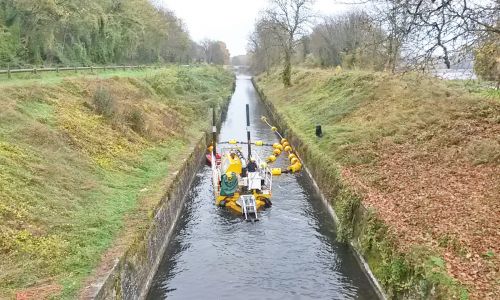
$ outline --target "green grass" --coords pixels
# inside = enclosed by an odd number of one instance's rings
[[[214,67],[186,68],[173,67],[134,77],[124,73],[122,78],[111,74],[108,78],[66,78],[55,84],[38,84],[28,89],[20,89],[15,85],[0,87],[0,104],[3,108],[0,112],[0,270],[0,298],[11,298],[18,291],[50,285],[62,285],[62,293],[55,298],[73,299],[85,279],[96,266],[102,253],[111,246],[124,229],[124,225],[145,226],[165,187],[165,179],[179,168],[181,160],[188,155],[193,142],[199,139],[209,124],[209,109],[211,105],[220,105],[230,95],[233,79],[228,72]],[[99,89],[107,89],[116,108],[112,115],[100,115],[93,98]],[[137,120],[130,119],[131,112],[138,112],[143,129],[137,130]],[[131,235],[140,228],[125,228]]]
[[[101,189],[93,191],[86,196],[84,205],[69,216],[69,220],[75,220],[71,226],[74,231],[74,238],[66,241],[69,245],[69,252],[75,254],[68,257],[61,262],[61,273],[72,273],[76,275],[62,280],[65,287],[64,295],[70,298],[81,286],[81,281],[88,275],[89,269],[88,263],[109,247],[113,240],[114,235],[120,230],[124,223],[123,216],[128,213],[137,209],[138,200],[141,196],[141,190],[154,188],[168,174],[174,171],[178,165],[171,160],[181,157],[183,153],[189,152],[188,145],[184,141],[173,140],[156,147],[146,150],[142,157],[141,162],[133,166],[126,172],[102,172],[98,175],[99,181],[106,183]],[[85,245],[82,249],[81,242]]]
[[[451,87],[458,87],[463,89],[470,93],[475,94],[499,101],[500,101],[500,89],[494,88],[495,83],[485,81],[477,80],[452,80],[447,82],[447,85]]]
[[[442,147],[442,143],[461,143],[465,147],[473,147],[473,141],[469,142],[462,132],[440,130],[464,117],[464,111],[472,118],[479,118],[489,122],[500,122],[498,115],[488,100],[498,101],[500,97],[497,91],[475,83],[467,90],[463,83],[445,82],[411,74],[399,77],[387,74],[358,71],[345,72],[334,75],[329,71],[317,70],[300,70],[295,73],[294,86],[286,90],[279,85],[276,74],[260,77],[260,83],[293,129],[301,133],[308,144],[330,154],[330,158],[343,165],[353,165],[368,164],[377,160],[376,154],[372,151],[373,145],[383,138],[399,144],[409,140],[415,140],[420,143],[427,143],[429,138],[433,147]],[[498,147],[491,143],[491,147],[483,147],[485,152],[482,161],[496,160],[494,151],[500,151]],[[325,136],[319,140],[314,134],[316,124],[321,124]],[[478,96],[485,98],[484,104],[480,104],[477,100]],[[441,134],[440,139],[435,138],[437,134]]]
[[[160,67],[156,69],[151,68],[139,69],[129,69],[125,70],[121,69],[101,70],[96,70],[92,72],[89,70],[82,70],[75,73],[74,71],[63,71],[59,73],[53,72],[40,72],[36,74],[28,73],[24,73],[12,74],[10,80],[5,74],[0,76],[0,87],[5,86],[29,86],[35,84],[52,85],[57,84],[63,81],[63,79],[74,78],[84,78],[88,79],[93,78],[99,78],[104,79],[116,76],[121,77],[132,77],[141,78],[151,76],[173,68],[175,68],[174,67],[166,67]],[[182,67],[185,68],[197,68],[195,67]]]

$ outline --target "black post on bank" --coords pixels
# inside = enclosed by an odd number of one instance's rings
[[[321,125],[316,125],[316,130],[315,132],[317,137],[322,137],[323,135],[322,129]]]

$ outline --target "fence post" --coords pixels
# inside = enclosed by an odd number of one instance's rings
[[[104,65],[103,70],[105,73],[106,71],[106,65]]]
[[[125,65],[124,67],[123,65],[123,71],[127,70],[126,69]]]
[[[11,79],[11,73],[10,64],[8,64],[8,71],[7,69],[8,75],[8,79]]]
[[[56,73],[59,73],[59,66],[56,66]]]
[[[91,73],[93,73],[93,66],[90,66]]]
[[[33,74],[37,75],[35,74],[37,74],[37,69],[35,68],[37,67],[33,68]]]
[[[75,65],[74,70],[74,72],[77,73],[77,67]]]

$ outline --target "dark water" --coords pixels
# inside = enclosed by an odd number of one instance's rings
[[[185,207],[150,290],[148,299],[360,299],[378,299],[377,295],[349,249],[335,241],[335,225],[305,173],[275,177],[273,183],[273,207],[261,213],[259,222],[252,223],[215,206],[212,189],[209,166],[201,166],[187,197]],[[267,113],[258,99],[249,77],[238,76],[236,90],[229,107],[228,116],[221,129],[220,140],[236,139],[242,140],[246,139],[245,104],[250,103],[253,140],[278,141],[273,133],[259,118]],[[256,149],[252,149],[263,153],[261,157],[269,155],[269,149]],[[283,156],[278,164],[286,165]]]

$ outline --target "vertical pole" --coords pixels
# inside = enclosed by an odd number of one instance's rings
[[[322,137],[323,133],[322,134],[322,129],[321,125],[316,125],[316,130],[315,132],[317,137]]]
[[[59,73],[59,66],[57,66],[56,69],[56,73]]]
[[[93,73],[93,66],[90,66],[91,73]]]
[[[77,67],[75,65],[74,70],[74,72],[77,73]]]
[[[216,118],[216,110],[214,105],[212,112],[213,110],[212,134],[212,139],[213,153],[215,159],[217,152],[216,147],[217,139],[217,135]]]
[[[8,75],[8,79],[11,79],[11,73],[10,64],[8,64],[8,71],[7,69]]]
[[[251,145],[250,130],[250,126],[249,109],[249,104],[246,104],[246,117],[247,133],[248,151],[248,159],[250,159],[251,155]]]

